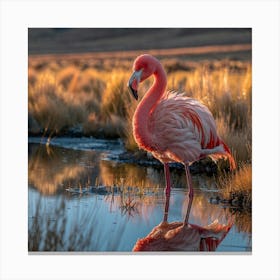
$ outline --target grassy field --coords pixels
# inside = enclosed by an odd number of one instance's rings
[[[123,138],[128,149],[132,150],[136,148],[131,133],[131,118],[138,103],[131,99],[126,85],[131,73],[132,59],[117,58],[113,59],[100,57],[84,60],[83,54],[79,60],[76,54],[74,58],[54,57],[47,59],[43,55],[40,60],[38,56],[30,57],[28,73],[29,85],[28,90],[29,130],[30,134],[62,135],[70,132],[90,136],[110,138],[119,137]],[[251,148],[251,80],[252,72],[250,62],[231,60],[193,61],[189,62],[180,58],[162,58],[161,60],[168,74],[168,89],[183,92],[187,95],[198,99],[208,106],[216,120],[219,132],[232,149],[240,162],[250,160]],[[152,82],[151,78],[140,87],[140,95],[143,95]]]
[[[51,137],[57,135],[82,136],[90,136],[106,138],[122,138],[127,149],[133,152],[138,150],[132,135],[131,121],[137,102],[131,98],[126,85],[131,73],[132,63],[139,51],[132,51],[128,52],[117,52],[57,55],[39,55],[29,56],[28,79],[28,125],[29,135],[45,135]],[[186,93],[186,95],[198,99],[209,107],[215,118],[220,135],[230,147],[236,159],[239,166],[251,166],[252,134],[252,74],[251,61],[248,55],[249,46],[245,45],[225,46],[180,48],[167,50],[154,50],[148,51],[159,57],[167,72],[168,78],[168,89]],[[222,54],[232,52],[247,53],[242,59],[225,59]],[[142,97],[152,82],[151,78],[141,85],[139,93]],[[240,169],[236,175],[251,178],[251,174]],[[197,55],[190,60],[189,52]]]

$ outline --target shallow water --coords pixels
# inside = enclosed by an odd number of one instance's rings
[[[70,138],[57,138],[52,140],[50,145],[46,145],[46,139],[29,138],[28,191],[28,213],[29,251],[90,251],[94,252],[115,251],[130,252],[138,239],[146,236],[157,225],[162,221],[165,201],[163,167],[146,167],[118,161],[118,155],[124,150],[121,141],[108,141],[89,138],[74,139]],[[225,238],[218,247],[216,251],[225,252],[243,252],[252,250],[251,231],[251,218],[250,214],[238,212],[234,209],[227,208],[223,205],[210,203],[211,199],[216,196],[218,191],[215,184],[215,178],[200,174],[192,176],[195,192],[189,223],[205,226],[218,219],[219,223],[226,223],[230,220],[234,220],[234,224]],[[184,171],[179,169],[171,169],[172,188],[168,221],[183,221],[187,209],[188,199]]]

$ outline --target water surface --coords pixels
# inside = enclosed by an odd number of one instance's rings
[[[163,167],[146,167],[117,160],[120,153],[124,151],[122,143],[118,141],[108,141],[89,138],[74,139],[70,138],[57,138],[52,140],[50,145],[45,145],[46,141],[38,138],[30,138],[28,147],[29,151],[28,178],[28,213],[29,251],[77,251],[104,252],[109,251],[130,252],[138,238],[144,237],[157,225],[162,221],[165,201]],[[224,205],[211,203],[212,199],[218,192],[215,182],[215,178],[201,174],[192,176],[195,192],[190,218],[190,222],[199,225],[204,226],[218,219],[220,223],[227,223],[229,219],[234,219],[234,224],[226,237],[218,247],[216,251],[229,252],[243,252],[252,250],[251,237],[251,216],[247,213],[241,213]],[[184,170],[173,168],[171,172],[173,186],[170,200],[169,221],[183,221],[186,212],[188,200]]]

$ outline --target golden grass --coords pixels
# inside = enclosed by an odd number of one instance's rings
[[[135,151],[139,148],[138,147],[134,139],[134,137],[132,131],[132,123],[133,115],[137,106],[137,104],[138,103],[134,102],[130,104],[126,108],[127,115],[126,118],[126,124],[124,134],[125,132],[125,146],[127,150],[131,151]]]
[[[217,128],[221,137],[225,142],[230,147],[231,151],[239,165],[242,163],[246,162],[247,163],[251,163],[252,155],[252,145],[251,143],[252,139],[251,122],[250,120],[248,125],[244,125],[243,129],[235,129],[231,126],[228,125],[229,121],[227,122],[224,118],[220,117],[216,119]]]
[[[116,115],[125,118],[127,114],[126,111],[126,106],[128,99],[126,95],[127,89],[127,82],[129,78],[129,72],[112,71],[110,74],[106,83],[106,87],[102,95],[102,102],[101,104],[102,112],[106,118],[112,115]]]
[[[233,205],[235,205],[247,209],[251,209],[252,197],[252,164],[244,164],[233,174],[227,174],[219,178],[219,182],[218,184],[221,189],[224,198],[231,201]]]
[[[92,57],[85,59],[81,55],[80,59],[70,56],[66,59],[53,57],[48,60],[38,57],[29,60],[29,99],[28,104],[30,123],[29,132],[38,131],[37,127],[32,130],[32,125],[40,126],[40,131],[52,135],[65,133],[75,126],[80,126],[83,134],[99,137],[123,137],[127,150],[138,150],[132,135],[131,121],[137,102],[131,98],[126,87],[127,81],[131,73],[132,59],[123,56],[118,58]],[[168,72],[168,89],[183,92],[187,95],[198,99],[208,106],[216,120],[219,133],[232,150],[238,162],[251,162],[251,123],[252,75],[251,62],[226,60],[214,61],[189,62],[174,57],[172,58],[164,58],[162,61]],[[139,93],[141,98],[152,82],[152,78],[142,84]]]

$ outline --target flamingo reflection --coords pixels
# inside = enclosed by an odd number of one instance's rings
[[[135,251],[215,251],[231,229],[234,222],[230,221],[226,224],[221,224],[217,219],[212,223],[203,227],[198,225],[182,222],[173,222],[169,223],[164,219],[167,218],[168,213],[165,212],[163,222],[153,228],[151,232],[145,237],[141,239],[138,239],[132,250]],[[165,210],[167,209],[166,204],[168,203],[168,199],[166,196],[165,205]]]

